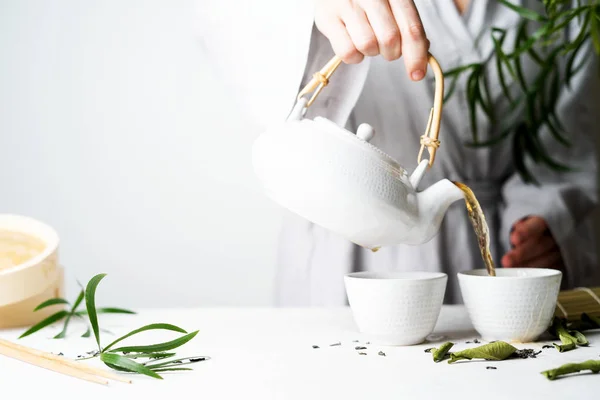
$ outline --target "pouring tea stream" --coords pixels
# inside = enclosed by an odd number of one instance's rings
[[[272,127],[258,137],[254,143],[252,152],[254,170],[268,197],[286,209],[365,248],[375,251],[381,247],[403,244],[420,245],[432,239],[437,233],[447,210],[453,202],[467,198],[461,188],[447,178],[441,180],[422,191],[417,190],[422,178],[434,164],[436,152],[440,145],[439,136],[444,88],[443,73],[437,60],[430,53],[428,61],[435,75],[435,91],[434,102],[425,131],[420,140],[421,146],[417,159],[417,166],[411,174],[397,161],[369,142],[376,133],[370,125],[362,123],[355,134],[326,118],[318,116],[313,119],[305,118],[306,111],[328,83],[331,76],[341,63],[340,57],[333,57],[313,78],[299,94],[295,106],[286,120]],[[423,157],[426,148],[429,157]]]

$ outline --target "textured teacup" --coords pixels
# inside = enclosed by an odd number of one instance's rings
[[[360,332],[371,342],[382,345],[413,345],[422,343],[435,327],[443,302],[447,281],[447,275],[443,273],[425,272],[360,272],[348,274],[344,277],[347,295],[354,318]]]
[[[562,277],[562,272],[553,269],[523,268],[497,268],[495,276],[489,276],[485,269],[469,271],[458,273],[458,279],[464,303],[472,323],[477,332],[486,340],[499,340],[519,342],[532,342],[548,329],[554,314]]]

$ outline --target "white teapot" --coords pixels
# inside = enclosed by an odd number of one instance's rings
[[[436,89],[434,103],[425,133],[422,137],[417,168],[410,175],[399,163],[369,142],[374,134],[373,128],[367,124],[360,125],[355,134],[322,117],[311,119],[304,118],[305,110],[311,105],[342,61],[335,56],[299,94],[297,103],[286,121],[261,134],[253,145],[253,167],[268,196],[281,206],[318,225],[336,233],[358,245],[375,251],[378,247],[402,244],[418,245],[431,240],[438,231],[447,209],[453,202],[464,198],[463,192],[449,180],[443,179],[420,193],[416,190],[426,171],[433,165],[436,151],[440,143],[438,139],[443,98],[443,74],[437,61],[430,53],[429,63],[436,75]],[[429,159],[421,160],[426,146],[429,153]],[[304,96],[314,90],[310,101]]]

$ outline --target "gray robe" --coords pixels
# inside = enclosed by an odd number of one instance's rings
[[[570,89],[561,91],[558,113],[574,144],[569,149],[558,143],[545,131],[541,136],[549,153],[557,159],[580,169],[576,172],[560,173],[529,163],[532,171],[542,185],[538,187],[524,183],[513,168],[510,139],[492,148],[467,148],[464,143],[471,138],[464,77],[458,84],[452,99],[444,105],[440,134],[441,146],[437,153],[436,162],[420,184],[420,190],[443,178],[460,181],[471,187],[481,203],[490,228],[492,254],[498,267],[502,256],[509,248],[509,231],[515,222],[528,215],[539,215],[545,218],[560,248],[567,270],[563,279],[564,287],[600,285],[600,270],[596,263],[595,237],[591,217],[597,201],[595,138],[600,130],[595,120],[600,98],[597,59],[588,47],[581,55],[589,60]],[[448,211],[437,236],[427,243],[418,246],[396,245],[371,253],[326,230],[290,213],[285,214],[278,251],[276,302],[282,306],[334,306],[346,304],[343,275],[355,271],[421,270],[446,272],[449,276],[445,303],[462,303],[456,272],[485,267],[463,202],[456,202]],[[307,117],[324,116],[353,131],[362,122],[372,124],[376,133],[373,143],[395,158],[409,171],[416,167],[419,139],[425,128],[429,111],[433,103],[434,76],[430,70],[425,81],[414,83],[407,78],[402,58],[391,63],[375,56],[357,65],[342,65],[334,74],[328,86],[309,110]],[[489,29],[491,25],[508,29],[507,43],[513,42],[518,15],[494,1],[475,0],[466,15],[460,16],[452,0],[423,1],[415,1],[431,44],[430,50],[445,70],[486,59],[493,50]],[[271,89],[273,109],[290,108],[298,91],[333,55],[329,41],[305,18],[298,16],[296,21],[289,19],[287,30],[297,29],[298,49],[292,56],[278,53],[264,63],[268,66],[279,58],[279,68],[305,54],[304,74],[301,78],[289,74],[287,82],[295,83],[296,92],[291,94],[289,88]],[[506,113],[508,103],[501,91],[497,75],[492,71],[488,77],[497,114]],[[485,139],[498,131],[484,115],[479,115],[480,138]],[[274,116],[254,112],[255,119],[265,124]],[[528,78],[535,73],[536,64],[526,64],[523,71]],[[539,1],[524,1],[528,7],[538,6]],[[265,30],[266,20],[254,23]],[[517,82],[510,82],[511,90],[518,90]],[[224,54],[222,48],[212,55]]]

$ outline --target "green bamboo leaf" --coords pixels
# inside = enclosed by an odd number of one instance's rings
[[[61,339],[66,337],[67,328],[71,318],[73,314],[71,313],[69,313],[66,318],[64,323],[63,328],[58,334],[54,336],[54,339]]]
[[[600,372],[600,360],[589,360],[579,363],[568,363],[561,366],[555,369],[543,371],[541,373],[550,380],[553,380],[560,376],[565,375],[576,373],[587,370],[589,370],[593,373],[597,373]]]
[[[143,358],[147,358],[155,360],[158,360],[174,356],[176,353],[161,352],[159,353],[148,353],[124,354],[125,357],[133,359]]]
[[[524,154],[522,149],[526,146],[523,142],[523,135],[515,132],[513,139],[512,149],[513,157],[513,161],[515,165],[515,169],[519,174],[525,183],[539,184],[533,176],[528,169],[525,164],[525,159]]]
[[[540,160],[550,167],[557,171],[562,172],[571,172],[572,170],[568,166],[553,160],[551,156],[547,152],[545,148],[536,135],[530,135],[531,140],[534,144],[537,155]]]
[[[499,2],[516,12],[522,17],[531,20],[539,22],[543,22],[548,19],[544,16],[535,12],[535,11],[516,5],[506,0],[499,0]]]
[[[449,350],[455,345],[451,342],[447,342],[443,344],[438,348],[436,348],[432,349],[432,353],[434,362],[439,362],[447,358]]]
[[[534,44],[543,37],[545,37],[550,31],[552,27],[552,24],[547,24],[539,28],[532,34],[528,35],[526,31],[527,21],[522,21],[518,30],[520,36],[518,39],[518,43],[515,47],[515,51],[511,54],[511,58],[517,59],[523,54],[528,53]]]
[[[521,125],[516,129],[523,130],[517,133],[522,137],[522,143],[524,146],[524,151],[529,154],[534,163],[539,163],[541,159],[535,138],[536,133],[534,129],[531,133],[530,133],[525,125]]]
[[[79,294],[71,310],[71,312],[75,312],[83,300],[85,295],[85,291],[82,289]]]
[[[201,356],[196,356],[192,357],[188,357],[170,360],[157,362],[157,360],[152,360],[143,364],[152,369],[157,368],[162,368],[172,366],[177,366],[193,364],[201,361],[205,361],[211,358],[202,356]]]
[[[69,323],[77,308],[81,303],[84,297],[84,291],[82,290],[79,294],[68,315],[65,320],[62,331],[53,338],[56,339],[61,339],[66,337],[67,330]]]
[[[121,308],[109,307],[102,307],[96,309],[97,314],[136,314],[136,312],[131,310]],[[87,310],[81,310],[75,313],[78,315],[87,315]]]
[[[544,64],[544,60],[542,58],[535,50],[532,45],[532,47],[529,48],[528,53],[533,60],[540,66]]]
[[[473,141],[478,143],[478,137],[477,116],[476,112],[477,100],[477,83],[476,74],[474,71],[469,78],[467,84],[467,99],[468,103],[470,120],[472,132]]]
[[[448,85],[448,90],[444,97],[443,102],[446,103],[451,97],[455,90],[457,81],[458,81],[458,76],[455,76],[451,81],[449,87]]]
[[[575,60],[580,51],[585,43],[590,37],[589,35],[586,35],[582,41],[578,43],[576,47],[572,51],[572,52],[567,61],[565,69],[565,83],[568,88],[570,88],[571,79],[584,67],[586,61],[584,58],[575,68]]]
[[[83,333],[81,337],[87,338],[91,336],[91,332],[89,327],[88,326],[86,332]]]
[[[33,311],[37,311],[50,306],[62,304],[66,304],[66,305],[70,304],[68,301],[62,298],[54,298],[47,300],[38,305]]]
[[[487,360],[505,360],[518,350],[515,347],[503,341],[497,341],[474,348],[468,349],[462,351],[451,353],[451,357],[448,363],[454,363],[460,360],[482,359]]]
[[[118,348],[111,351],[113,352],[153,352],[161,352],[173,349],[181,346],[189,341],[197,335],[198,331],[195,331],[181,337],[168,342],[161,343],[152,345],[136,346],[127,346]]]
[[[477,143],[471,142],[467,142],[464,144],[468,147],[479,148],[485,147],[489,147],[497,144],[505,140],[512,133],[512,129],[506,129],[498,135],[495,136],[488,140],[479,142]]]
[[[514,72],[510,66],[510,62],[503,51],[502,46],[505,39],[506,31],[496,29],[492,29],[492,41],[493,39],[496,55],[496,68],[499,79],[504,96],[508,99],[510,103],[514,103],[507,84],[506,83],[506,79],[504,75],[504,70],[503,65],[505,62],[508,66],[509,72],[514,76]],[[494,33],[497,33],[498,31],[500,34],[499,38],[495,37]]]
[[[162,379],[162,377],[155,372],[141,364],[138,363],[128,358],[121,356],[117,354],[109,353],[101,353],[100,358],[105,364],[115,366],[123,369],[128,371],[142,374],[158,379]]]
[[[567,147],[569,147],[573,144],[563,136],[562,136],[554,124],[548,119],[547,121],[546,119],[545,126],[546,126],[553,137],[562,144]]]
[[[590,31],[593,44],[596,51],[596,53],[600,53],[600,16],[597,16],[597,18],[591,18],[590,25]]]
[[[446,71],[445,70],[444,75],[445,77],[449,77],[459,75],[471,69],[473,69],[482,66],[482,64],[480,63],[472,63]]]
[[[519,55],[514,58],[514,65],[517,79],[522,88],[525,93],[529,92],[525,78],[523,73],[521,61]],[[525,25],[521,23],[521,25],[516,36],[516,42],[515,47],[519,46],[520,42],[526,38],[526,34]]]
[[[121,308],[111,307],[103,307],[105,308],[100,308],[96,311],[99,313],[103,313],[103,314],[107,313],[114,314],[136,314],[136,312],[131,310]]]
[[[98,274],[91,279],[88,283],[86,288],[85,293],[86,308],[88,313],[88,317],[99,349],[101,351],[99,327],[95,304],[95,295],[97,287],[100,282],[107,274]]]
[[[487,78],[483,70],[480,73],[481,86],[483,86],[483,93],[480,92],[479,96],[483,108],[490,121],[494,124],[496,119],[495,117],[494,106],[489,86],[487,80]]]
[[[19,338],[20,339],[30,335],[36,332],[45,327],[57,322],[69,314],[66,310],[62,310],[48,317],[36,324],[21,335]]]
[[[139,333],[146,331],[153,330],[166,330],[173,331],[181,333],[188,333],[185,330],[177,326],[171,324],[161,323],[153,323],[155,324],[150,324],[134,330],[119,338],[114,341],[104,348],[104,351],[108,351],[111,348],[116,344],[127,338]]]

